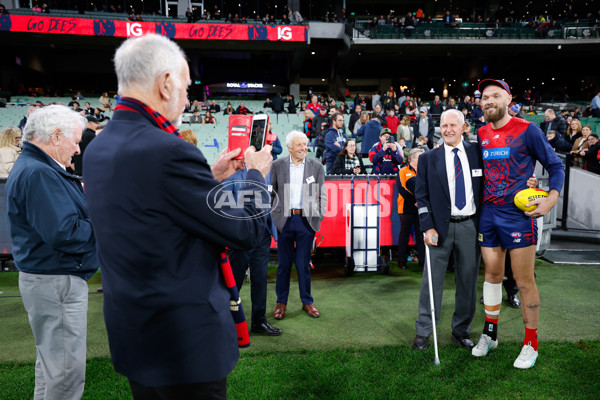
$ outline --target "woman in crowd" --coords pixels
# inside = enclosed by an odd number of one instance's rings
[[[311,128],[312,124],[312,121],[314,117],[314,113],[309,109],[305,109],[304,112],[304,120],[303,124],[304,132],[307,136],[309,139],[310,137]]]
[[[588,139],[592,131],[591,126],[587,125],[581,129],[581,136],[576,139],[570,152],[571,155],[573,155],[573,166],[581,168],[585,167],[584,166],[584,159],[579,156],[580,152],[589,148],[589,144]]]
[[[20,146],[21,142],[21,131],[18,127],[12,126],[8,126],[0,131],[0,178],[7,178],[15,162],[19,155],[21,150]]]
[[[577,139],[578,139],[583,136],[582,135],[582,127],[581,122],[577,119],[572,119],[567,130],[567,140],[573,145]]]
[[[412,131],[411,120],[409,116],[406,115],[402,117],[401,124],[398,126],[396,134],[398,139],[404,138],[407,147],[410,148],[412,147],[413,133]]]
[[[333,170],[333,174],[342,175],[347,175],[366,174],[366,171],[362,161],[362,158],[356,154],[356,141],[353,139],[349,139],[344,145],[342,151],[338,155],[334,163]]]
[[[103,111],[110,111],[111,109],[111,101],[109,97],[107,92],[104,92],[100,98],[99,97],[99,102]]]
[[[213,116],[212,115],[210,111],[206,111],[204,118],[202,119],[202,123],[203,125],[208,124],[216,124],[216,118]]]
[[[233,115],[235,112],[235,110],[229,102],[224,110],[223,114],[226,115]]]
[[[361,127],[369,122],[369,115],[366,111],[362,111],[359,118],[354,125],[352,129],[354,135],[356,136],[358,131]]]
[[[413,122],[419,114],[418,109],[416,103],[412,100],[410,100],[406,108],[405,109],[405,114],[409,117],[411,122]]]
[[[181,129],[183,130],[179,130],[180,137],[187,142],[191,143],[195,146],[197,146],[197,138],[194,132],[190,129]]]
[[[578,154],[584,159],[585,165],[585,170],[598,174],[600,174],[600,143],[597,134],[590,134],[588,137],[589,148],[583,150]]]

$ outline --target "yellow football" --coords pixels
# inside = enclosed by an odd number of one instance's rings
[[[535,205],[528,207],[526,205],[531,202],[539,198],[548,197],[548,192],[538,188],[529,188],[520,191],[515,195],[514,200],[514,204],[521,210],[527,212],[533,211],[538,207]]]

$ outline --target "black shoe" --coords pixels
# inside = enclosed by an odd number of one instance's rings
[[[459,347],[467,349],[471,349],[475,346],[473,342],[470,338],[470,336],[459,337],[453,333],[451,337],[453,341],[457,343]]]
[[[422,351],[427,349],[429,344],[429,336],[426,337],[417,335],[412,345],[413,349],[417,350]]]
[[[506,301],[510,307],[515,308],[519,308],[521,307],[521,303],[519,299],[516,294],[513,294],[506,299]]]
[[[282,334],[281,330],[271,325],[266,320],[260,324],[253,324],[251,327],[251,331],[252,333],[263,334],[269,336],[278,336]]]
[[[484,300],[483,296],[481,296],[480,301],[481,304],[484,304]]]

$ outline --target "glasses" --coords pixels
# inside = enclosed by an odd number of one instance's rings
[[[356,147],[356,144],[355,143],[351,143],[346,146],[348,147]]]

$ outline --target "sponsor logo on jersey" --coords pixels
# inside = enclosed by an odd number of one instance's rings
[[[511,235],[514,238],[520,238],[522,236],[520,232],[512,232]]]
[[[505,159],[510,157],[510,148],[508,147],[503,147],[505,148],[501,148],[489,149],[483,150],[483,158],[484,160],[495,159]]]

